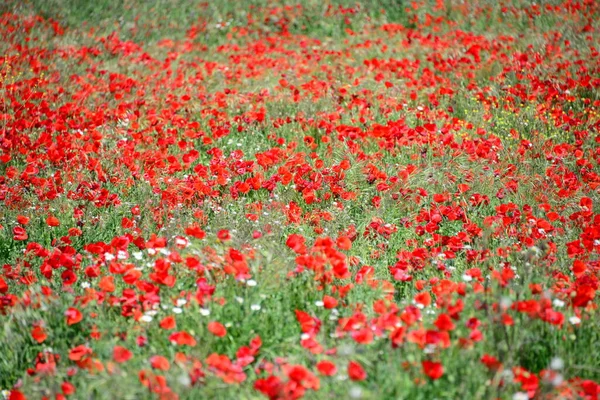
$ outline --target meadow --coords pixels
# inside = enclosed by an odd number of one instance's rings
[[[599,399],[600,394],[600,2],[589,0],[492,1],[426,0],[249,0],[237,2],[180,0],[7,0],[0,5],[0,399],[42,399]]]

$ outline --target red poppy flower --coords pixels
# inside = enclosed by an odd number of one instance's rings
[[[418,293],[415,297],[415,302],[422,305],[426,307],[430,305],[432,300],[429,292],[420,292],[422,293]]]
[[[164,357],[159,355],[155,355],[150,358],[150,363],[152,367],[152,368],[165,371],[169,370],[170,366],[170,364],[168,360]]]
[[[176,322],[174,317],[172,316],[168,316],[164,318],[163,318],[159,324],[159,325],[162,329],[169,330],[174,329],[176,326]]]
[[[17,218],[16,217],[18,223],[24,226],[28,224],[30,220],[31,219],[27,217],[22,215],[18,215]]]
[[[438,362],[427,361],[423,361],[422,363],[422,367],[425,374],[432,379],[435,380],[439,379],[444,374],[444,370],[442,364]]]
[[[54,216],[48,216],[46,220],[47,225],[50,227],[56,227],[60,226],[60,221]]]
[[[287,374],[291,381],[295,382],[299,385],[306,389],[318,390],[320,386],[320,382],[318,378],[307,369],[303,366],[299,365],[293,365],[287,370]]]
[[[337,299],[333,297],[328,295],[324,295],[323,298],[323,303],[325,308],[327,309],[331,309],[335,308],[338,304],[338,300]]]
[[[118,363],[122,363],[127,361],[132,358],[133,355],[131,351],[124,347],[116,345],[113,349],[113,360]]]
[[[333,362],[325,360],[321,361],[316,364],[317,369],[322,375],[327,376],[333,376],[337,372],[337,368]]]
[[[481,358],[480,361],[489,369],[495,371],[502,367],[502,363],[496,358],[488,354],[484,354]]]
[[[342,236],[337,239],[336,243],[339,249],[344,250],[350,250],[352,246],[352,243],[350,239],[346,236]]]
[[[76,390],[74,385],[72,383],[64,381],[61,385],[61,389],[64,395],[68,396],[74,394]]]
[[[219,231],[218,230],[217,236],[219,240],[223,241],[227,241],[231,239],[231,235],[229,231],[229,230],[224,229]]]
[[[9,396],[8,395],[8,400],[27,400],[27,397],[17,389],[13,389],[12,391],[11,389]]]
[[[37,326],[32,329],[31,334],[32,338],[39,343],[43,343],[46,339],[47,335],[44,329],[41,326]]]
[[[218,322],[214,321],[208,324],[208,330],[214,335],[218,337],[222,337],[226,335],[227,333],[225,326]]]
[[[98,286],[102,291],[110,293],[110,292],[114,292],[115,289],[114,278],[113,276],[104,276],[100,281]]]
[[[23,241],[28,239],[28,235],[26,231],[23,227],[19,226],[15,226],[13,229],[13,239],[16,241]]]
[[[80,322],[82,319],[82,314],[78,309],[71,307],[65,313],[67,325],[73,325]]]
[[[85,345],[80,345],[71,349],[68,356],[70,360],[75,361],[79,361],[85,358],[93,353],[92,349],[91,349]]]
[[[363,368],[360,364],[354,361],[350,361],[348,365],[348,375],[351,380],[356,381],[361,381],[367,378],[367,374]]]
[[[293,251],[298,254],[302,254],[306,253],[306,251],[305,238],[302,236],[298,234],[292,234],[287,238],[286,243],[286,245]]]
[[[588,303],[594,299],[596,291],[593,286],[585,284],[578,287],[574,293],[573,300],[572,299],[573,306],[578,307],[585,307]]]
[[[435,323],[436,326],[439,330],[444,331],[451,331],[453,330],[455,326],[450,317],[446,314],[440,314],[437,319]]]
[[[185,331],[180,331],[174,333],[169,336],[169,341],[173,342],[179,345],[185,345],[190,346],[192,347],[196,345],[196,341],[194,337],[187,332]]]

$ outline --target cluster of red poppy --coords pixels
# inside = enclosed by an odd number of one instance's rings
[[[342,32],[334,41],[293,30],[305,21],[303,6],[251,8],[246,24],[231,25],[220,44],[202,43],[215,32],[202,20],[188,28],[184,37],[141,43],[118,31],[105,35],[63,25],[54,19],[13,13],[0,15],[3,54],[0,78],[0,322],[28,327],[16,342],[30,359],[6,361],[17,370],[0,370],[0,383],[7,386],[9,398],[65,398],[85,390],[85,377],[118,382],[128,364],[137,367],[137,393],[175,400],[181,390],[212,390],[215,381],[280,400],[340,391],[340,381],[353,381],[343,396],[399,396],[383,391],[382,382],[393,382],[434,393],[438,379],[452,387],[465,372],[461,357],[469,358],[478,396],[505,398],[599,398],[600,388],[597,365],[568,365],[600,361],[600,353],[572,354],[579,341],[598,339],[600,275],[600,97],[600,6],[593,0],[568,0],[547,4],[443,2],[407,4],[405,24],[368,20],[360,7],[328,7],[326,17],[341,20]],[[532,336],[543,333],[545,354],[525,358]],[[499,30],[479,34],[471,19],[486,18]],[[285,325],[274,339],[259,333],[279,330],[268,325]],[[390,368],[388,381],[381,377],[384,362]],[[10,348],[9,336],[1,336],[3,348]]]

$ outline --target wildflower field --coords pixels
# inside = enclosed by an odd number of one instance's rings
[[[0,398],[15,399],[599,399],[600,391],[600,2],[589,0],[437,0],[270,0],[222,1],[166,0],[5,0],[0,9]]]

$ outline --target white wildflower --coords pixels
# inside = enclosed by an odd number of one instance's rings
[[[559,299],[554,299],[552,303],[553,303],[554,307],[558,308],[562,308],[565,304],[565,302]]]
[[[561,358],[557,357],[553,357],[550,364],[550,368],[554,370],[562,370],[564,366],[564,362]]]
[[[507,309],[512,305],[512,301],[510,298],[506,297],[502,297],[500,301],[500,304],[503,309]]]
[[[349,392],[349,396],[356,399],[362,397],[362,391],[361,387],[357,386],[353,386],[350,390]]]

